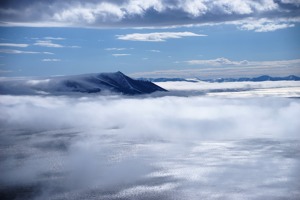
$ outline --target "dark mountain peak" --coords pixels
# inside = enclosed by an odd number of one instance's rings
[[[22,91],[27,94],[34,93],[56,94],[63,93],[111,93],[109,92],[117,93],[121,93],[126,95],[145,94],[152,93],[158,91],[168,91],[153,83],[148,81],[135,80],[118,71],[119,72],[107,73],[89,74],[70,76],[53,77],[41,79],[41,78],[33,80],[28,79],[16,82],[16,81],[5,82],[0,84],[0,93],[4,94],[8,94],[15,93],[14,91],[19,91],[18,93],[22,94]],[[30,82],[34,82],[34,84],[30,84]]]
[[[124,75],[126,74],[124,74],[120,71],[114,72],[117,74],[126,76]]]

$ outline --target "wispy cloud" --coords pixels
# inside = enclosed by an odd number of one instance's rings
[[[278,30],[283,29],[294,27],[296,22],[300,22],[300,18],[298,19],[284,18],[274,19],[260,18],[262,19],[249,18],[245,20],[241,20],[233,22],[228,22],[228,24],[232,24],[237,25],[240,30],[252,31],[259,32],[269,32]]]
[[[39,46],[45,47],[56,48],[62,48],[65,46],[58,44],[54,43],[50,40],[38,40],[38,42],[37,40],[35,44],[34,42],[34,45]]]
[[[44,37],[45,40],[65,40],[65,38],[59,37]]]
[[[54,55],[54,53],[50,52],[43,52],[43,54]]]
[[[109,51],[118,51],[127,50],[127,48],[107,48],[104,50]]]
[[[68,48],[81,48],[81,46],[73,45],[71,46],[65,46]]]
[[[50,52],[44,52],[28,51],[13,50],[9,49],[0,49],[0,53],[13,54],[46,54],[51,55],[54,53]]]
[[[148,51],[158,53],[162,51],[158,50],[150,50]]]
[[[193,60],[185,61],[189,64],[194,65],[201,65],[214,66],[231,65],[245,65],[249,64],[249,61],[245,60],[241,61],[232,61],[226,58],[221,57],[221,58],[212,59],[208,60]]]
[[[29,44],[14,43],[0,43],[0,46],[11,47],[19,47],[24,48],[29,46]]]
[[[55,48],[82,48],[79,46],[74,45],[70,46],[65,46],[60,44],[54,43],[53,44],[52,40],[37,40],[33,45],[44,47]]]
[[[62,60],[60,59],[42,59],[43,62],[60,62]]]
[[[117,57],[126,56],[130,56],[132,54],[112,54],[112,56]]]
[[[0,73],[10,73],[14,71],[8,70],[1,70],[0,68]]]
[[[162,42],[167,40],[168,39],[177,39],[185,37],[191,37],[204,36],[208,36],[206,35],[193,33],[191,32],[154,32],[152,33],[136,33],[124,35],[117,35],[117,39],[122,40],[138,41],[155,42]]]

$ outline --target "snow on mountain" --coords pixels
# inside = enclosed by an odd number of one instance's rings
[[[110,93],[119,93],[127,95],[144,94],[152,93],[156,91],[168,91],[160,87],[149,81],[139,80],[135,80],[125,75],[121,72],[117,72],[113,73],[109,73],[89,74],[69,76],[64,76],[50,77],[42,79],[40,78],[30,79],[26,78],[12,79],[0,79],[0,94],[52,94],[75,93],[103,93],[101,94]]]

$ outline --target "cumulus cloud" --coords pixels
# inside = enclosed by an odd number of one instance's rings
[[[283,198],[299,196],[299,127],[298,118],[300,111],[299,101],[295,99],[278,98],[224,99],[220,98],[192,97],[128,98],[113,96],[52,97],[48,96],[1,96],[0,101],[1,147],[0,180],[2,193],[8,196],[13,195],[20,199],[29,196],[34,199],[92,199],[96,196],[102,199],[136,198],[141,199],[197,199],[201,196],[207,199],[222,198],[248,198],[257,199],[264,198],[273,199],[278,197]]]
[[[24,48],[29,46],[29,44],[14,43],[0,43],[0,46],[9,47],[20,47]]]
[[[1,25],[6,26],[22,25],[25,26],[52,26],[99,27],[157,27],[210,24],[221,23],[234,23],[252,18],[255,21],[263,18],[273,21],[273,27],[271,28],[271,23],[264,23],[260,25],[267,28],[257,28],[258,32],[260,30],[266,31],[292,27],[295,22],[300,22],[298,13],[299,3],[297,0],[261,0],[257,1],[249,0],[215,0],[211,1],[205,0],[176,0],[172,1],[168,0],[139,1],[133,0],[110,1],[106,0],[97,1],[91,0],[84,1],[80,0],[76,0],[68,2],[62,2],[57,0],[40,3],[39,1],[28,1],[20,3],[15,0],[4,3],[1,9],[1,17],[2,21]],[[275,24],[279,20],[283,20],[282,24]],[[43,13],[37,13],[36,10],[43,10]],[[254,30],[244,27],[243,30]]]
[[[13,54],[48,54],[50,55],[54,53],[48,52],[44,52],[28,51],[13,50],[11,49],[0,49],[0,53]]]
[[[117,38],[120,40],[140,41],[153,42],[162,42],[167,40],[168,39],[176,39],[186,37],[207,36],[207,35],[193,33],[191,32],[155,32],[151,33],[136,33],[124,35],[117,35]]]

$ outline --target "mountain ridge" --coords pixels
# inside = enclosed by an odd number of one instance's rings
[[[293,75],[286,76],[282,77],[274,77],[267,75],[264,75],[256,77],[248,78],[250,77],[232,78],[224,78],[206,79],[196,78],[192,79],[178,78],[162,78],[164,77],[156,78],[139,78],[139,80],[142,80],[154,82],[167,82],[171,81],[180,82],[182,81],[187,82],[196,82],[200,81],[211,82],[244,82],[248,81],[253,82],[274,81],[300,81],[300,77]]]
[[[51,94],[74,93],[100,93],[104,94],[111,93],[118,93],[126,95],[149,94],[158,91],[168,91],[149,81],[135,80],[118,71],[113,73],[102,73],[88,74],[65,76],[48,77],[12,80],[0,80],[0,94]]]

